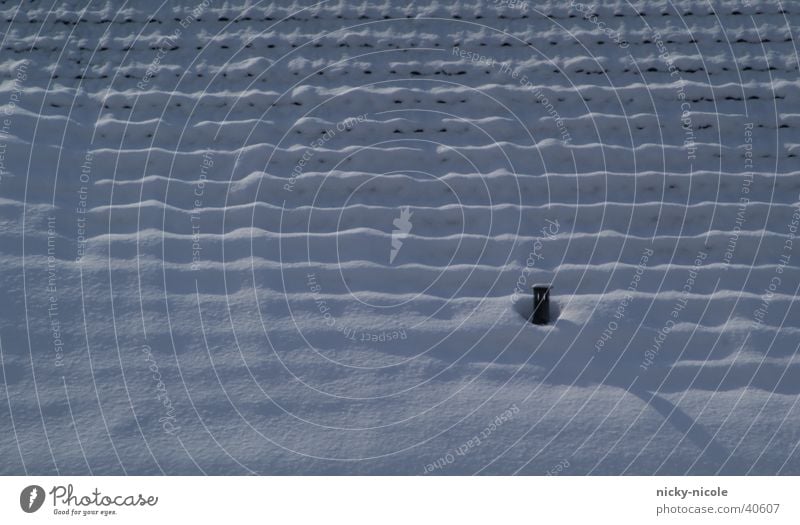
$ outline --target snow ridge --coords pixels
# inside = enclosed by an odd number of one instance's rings
[[[0,229],[5,299],[0,317],[0,361],[4,385],[0,421],[0,474],[56,474],[798,474],[799,319],[795,304],[800,281],[795,239],[800,221],[800,90],[795,32],[800,13],[792,4],[768,2],[637,1],[407,2],[202,1],[180,5],[148,1],[78,7],[0,6]],[[552,282],[553,324],[531,325],[531,284]],[[491,423],[495,429],[475,446],[471,440]]]

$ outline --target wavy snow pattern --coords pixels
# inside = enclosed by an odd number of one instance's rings
[[[605,2],[593,6],[596,24],[574,2],[529,0],[524,6],[461,0],[454,2],[210,2],[182,5],[145,2],[58,8],[3,6],[0,51],[0,249],[5,300],[0,318],[0,362],[4,386],[0,414],[0,474],[548,474],[554,466],[568,464],[566,474],[799,474],[798,425],[800,315],[795,311],[800,275],[795,240],[800,217],[797,9],[791,4],[681,1]],[[530,324],[532,283],[552,282],[553,322],[546,327]],[[440,460],[502,414],[507,419],[488,439],[452,463]]]

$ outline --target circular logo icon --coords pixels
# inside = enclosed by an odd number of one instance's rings
[[[20,495],[20,505],[23,511],[27,513],[34,513],[41,507],[44,502],[45,497],[45,493],[43,488],[37,485],[32,485],[23,489]]]

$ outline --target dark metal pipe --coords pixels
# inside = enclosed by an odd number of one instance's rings
[[[550,320],[550,307],[549,303],[550,289],[550,285],[533,285],[533,310],[532,321],[534,324],[543,325],[548,324]]]

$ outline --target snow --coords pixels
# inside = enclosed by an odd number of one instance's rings
[[[57,474],[798,474],[799,318],[795,304],[800,276],[793,240],[800,222],[800,119],[795,7],[764,1],[555,2],[208,1],[178,5],[149,1],[48,8],[0,5],[4,25],[0,69],[0,249],[2,260],[0,474]],[[530,324],[532,284],[552,282],[553,323],[544,327]]]

